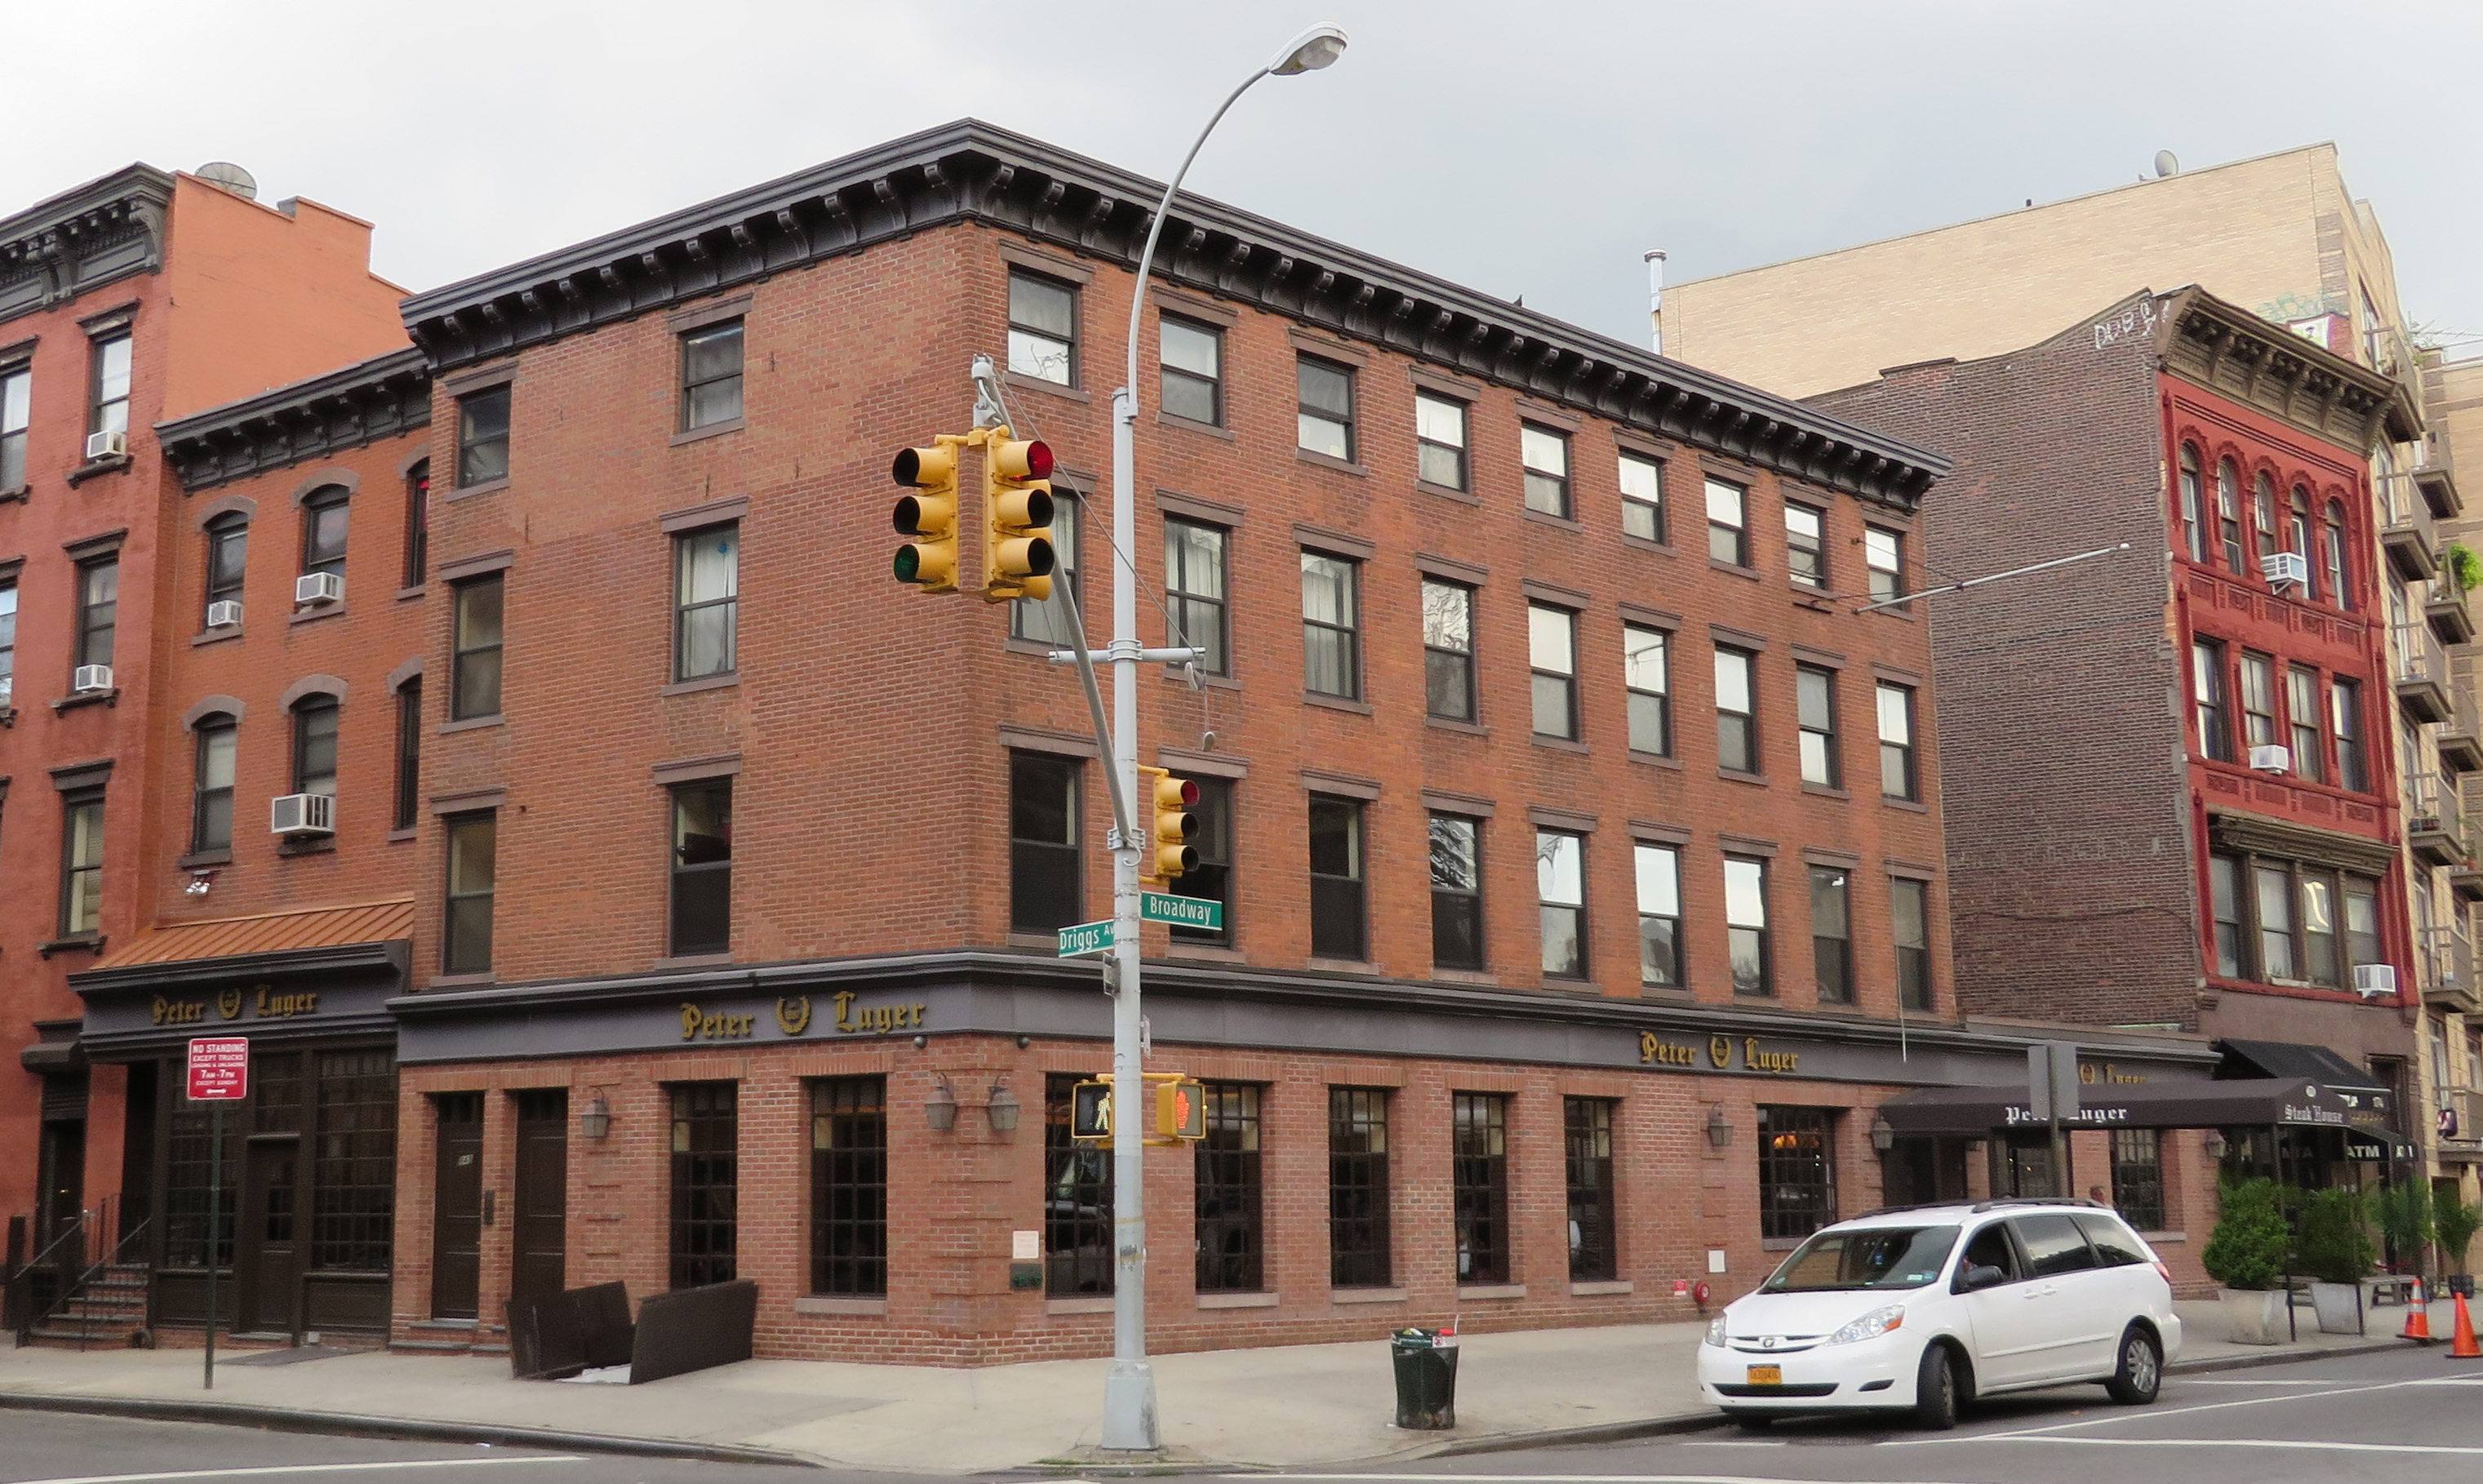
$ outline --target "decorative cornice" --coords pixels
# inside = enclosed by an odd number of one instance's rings
[[[409,348],[239,401],[155,425],[158,443],[187,491],[196,491],[247,476],[313,460],[427,426],[431,418],[430,373],[420,351]]]
[[[1161,185],[1103,163],[977,120],[960,120],[557,252],[407,299],[402,309],[409,333],[439,373],[937,227],[972,221],[1134,269]],[[1949,464],[1938,457],[1808,408],[1238,209],[1185,193],[1165,225],[1154,270],[1165,281],[1521,390],[1541,399],[1883,504],[1909,509]]]
[[[134,165],[52,198],[0,221],[0,322],[73,299],[115,280],[160,268],[174,176],[147,165]]]
[[[2314,437],[2348,446],[2366,457],[2380,440],[2408,441],[2421,436],[2421,419],[2405,384],[2195,287],[2174,292],[2161,317],[2160,343],[2168,368]]]

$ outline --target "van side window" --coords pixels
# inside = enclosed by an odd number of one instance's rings
[[[2149,1260],[2141,1242],[2118,1220],[2101,1214],[2079,1213],[2072,1217],[2091,1242],[2102,1266],[2135,1265],[2146,1263]]]
[[[1998,1268],[2010,1282],[2019,1277],[2015,1248],[2003,1222],[1993,1222],[1977,1232],[1968,1241],[1960,1270],[1962,1274],[1967,1266],[1989,1266]]]
[[[2049,1277],[2088,1270],[2099,1265],[2078,1226],[2067,1214],[2046,1214],[2013,1218],[2011,1222],[2025,1249],[2034,1277]]]

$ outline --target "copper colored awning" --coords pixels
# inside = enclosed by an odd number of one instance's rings
[[[268,954],[411,939],[414,908],[411,898],[381,902],[160,925],[145,930],[95,965],[92,972],[142,966]]]

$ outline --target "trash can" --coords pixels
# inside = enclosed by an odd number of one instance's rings
[[[1455,1330],[1406,1328],[1393,1333],[1391,1345],[1397,1402],[1396,1426],[1407,1429],[1449,1429],[1455,1425],[1454,1406],[1457,1358]]]

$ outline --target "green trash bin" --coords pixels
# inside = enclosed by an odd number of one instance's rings
[[[1457,1359],[1455,1331],[1408,1328],[1393,1332],[1391,1345],[1397,1402],[1396,1425],[1401,1428],[1431,1430],[1455,1428],[1455,1422],[1454,1406]]]

